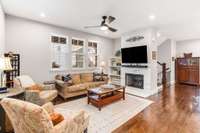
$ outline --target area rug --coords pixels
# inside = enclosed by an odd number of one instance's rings
[[[98,109],[92,105],[88,105],[87,102],[87,98],[83,98],[65,103],[64,103],[57,105],[56,106],[56,110],[62,110],[67,109],[72,111],[85,110],[90,116],[90,120],[88,129],[88,133],[109,133],[111,132],[115,129],[119,127],[124,123],[128,121],[128,120],[132,118],[147,107],[152,103],[152,101],[134,96],[126,94],[126,100],[121,100],[114,103],[108,105],[102,108],[100,112]]]

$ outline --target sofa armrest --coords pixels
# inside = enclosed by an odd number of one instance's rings
[[[89,124],[89,116],[86,112],[85,114],[85,111],[79,111],[81,112],[77,112],[74,116],[73,119],[78,126],[78,132],[83,132],[86,128],[87,130],[87,128]]]
[[[54,112],[54,107],[53,103],[49,102],[47,103],[43,105],[42,104],[42,108],[44,108],[48,113],[49,114],[55,113]]]
[[[63,88],[71,86],[72,85],[68,83],[61,80],[56,80],[55,82],[57,86],[58,84],[58,86]]]
[[[108,83],[109,79],[108,75],[103,75],[102,78],[103,81],[107,83]]]
[[[55,85],[53,84],[40,84],[40,86],[41,86],[43,90],[54,90],[55,89]]]
[[[54,125],[53,129],[51,133],[79,133],[78,130],[78,125],[76,125],[76,124],[73,120],[69,119],[70,120],[64,120],[55,126]]]

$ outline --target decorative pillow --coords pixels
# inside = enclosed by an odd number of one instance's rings
[[[73,84],[80,84],[81,82],[80,74],[72,74],[71,76]]]
[[[62,76],[62,80],[65,82],[67,82],[71,80],[72,80],[71,75],[69,74]]]
[[[93,73],[93,81],[103,81],[102,74],[100,73]]]
[[[63,121],[64,119],[64,118],[61,114],[57,113],[54,113],[50,114],[50,117],[52,122],[54,126]]]
[[[93,80],[93,74],[91,73],[82,73],[81,76],[81,81],[82,83],[87,82],[92,82]]]
[[[38,91],[42,91],[42,86],[41,86],[37,84],[36,84],[34,85],[33,85],[29,87],[26,88],[26,90],[31,90]]]

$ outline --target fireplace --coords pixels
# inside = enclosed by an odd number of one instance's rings
[[[138,74],[134,74],[126,73],[125,76],[125,82],[126,86],[135,87],[140,89],[144,89],[144,75]]]

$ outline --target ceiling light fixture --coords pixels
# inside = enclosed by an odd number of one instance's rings
[[[149,15],[149,19],[151,20],[155,20],[156,16],[154,14],[150,14],[152,15]]]
[[[158,31],[156,35],[158,36],[156,37],[158,37],[162,36],[161,35]]]
[[[107,26],[101,26],[101,30],[105,31],[109,29],[108,28]]]
[[[47,17],[46,16],[44,12],[42,12],[41,14],[40,12],[40,17],[43,18]]]

